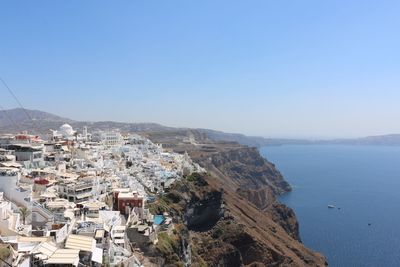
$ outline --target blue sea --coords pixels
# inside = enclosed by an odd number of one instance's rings
[[[280,201],[294,209],[300,224],[300,232],[303,243],[314,250],[323,253],[328,259],[329,266],[400,266],[400,147],[378,146],[312,145],[285,145],[279,146],[264,147],[260,149],[262,155],[275,164],[293,188],[292,192],[281,197]],[[328,205],[335,205],[336,209],[328,209]]]

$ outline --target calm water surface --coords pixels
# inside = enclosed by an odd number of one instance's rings
[[[268,160],[272,161],[283,174],[285,178],[293,187],[293,192],[285,195],[280,198],[282,202],[294,209],[300,224],[301,237],[306,246],[323,253],[328,259],[330,266],[400,266],[400,147],[368,146],[314,145],[309,146],[293,145],[284,146],[268,147],[261,148],[261,152]],[[327,209],[329,204],[336,205],[336,209]]]

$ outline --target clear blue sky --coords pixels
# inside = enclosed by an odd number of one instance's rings
[[[215,0],[183,1],[22,1],[0,1],[0,76],[4,78],[26,108],[38,109],[79,120],[111,120],[133,122],[156,122],[172,126],[200,127],[272,137],[347,137],[400,132],[400,1],[291,1],[222,1]],[[4,87],[0,87],[0,105],[9,108],[17,106]]]

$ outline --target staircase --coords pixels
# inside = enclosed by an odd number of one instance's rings
[[[53,221],[54,218],[53,213],[38,203],[36,202],[32,202],[32,214],[34,213],[38,214],[44,219],[47,221]]]

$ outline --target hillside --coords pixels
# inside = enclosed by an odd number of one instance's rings
[[[33,110],[17,108],[8,110],[0,111],[0,133],[16,133],[25,130],[37,134],[43,134],[47,133],[49,129],[58,129],[62,124],[67,123],[79,130],[86,126],[90,130],[96,130],[119,129],[123,132],[160,132],[182,130],[192,130],[187,128],[176,128],[164,126],[156,123],[134,123],[107,121],[98,121],[94,122],[88,121],[78,121],[65,118],[49,113],[37,110]],[[248,136],[241,134],[225,132],[207,129],[196,129],[196,132],[203,134],[213,141],[234,142],[251,147],[255,147],[296,144],[301,145],[330,144],[361,145],[400,145],[400,134],[395,134],[349,139],[315,140],[295,139],[268,138],[253,136]],[[33,119],[31,120],[26,114],[27,113]]]
[[[14,133],[26,130],[32,133],[39,134],[43,134],[47,133],[49,129],[58,129],[62,124],[67,123],[71,125],[75,129],[81,130],[86,126],[90,130],[104,130],[117,128],[124,132],[162,131],[173,129],[154,123],[130,123],[107,121],[90,122],[88,121],[77,121],[62,117],[49,113],[37,110],[33,110],[17,108],[8,110],[0,111],[0,132],[7,133]]]
[[[126,132],[140,132],[156,143],[162,143],[165,148],[181,153],[187,152],[193,159],[207,170],[208,174],[203,177],[195,176],[175,184],[170,193],[164,197],[161,206],[153,206],[152,209],[175,211],[176,221],[182,220],[182,233],[188,234],[176,237],[190,244],[193,255],[193,266],[326,266],[326,261],[323,256],[308,249],[301,242],[299,236],[299,226],[294,212],[277,201],[276,196],[292,189],[273,164],[264,159],[255,148],[228,141],[218,141],[205,130],[176,129],[152,123],[88,122],[79,122],[38,111],[27,111],[33,120],[28,119],[23,110],[7,110],[7,116],[21,128],[30,129],[34,126],[45,133],[49,128],[57,129],[61,124],[66,122],[78,129],[86,126],[90,129],[104,129],[117,128]],[[174,255],[180,257],[181,245],[178,241],[172,250],[167,246],[159,247],[156,252],[148,252],[151,257],[172,263],[177,259]],[[17,126],[5,120],[9,118],[2,116],[0,129],[5,132],[9,132]]]
[[[270,138],[266,138],[257,136],[248,136],[243,134],[233,133],[228,133],[220,131],[213,130],[207,129],[197,129],[198,131],[206,134],[211,139],[215,141],[227,141],[236,142],[240,144],[252,147],[258,147],[275,145],[292,144],[309,144],[313,142],[309,141],[310,140],[294,139]]]
[[[5,131],[14,132],[20,130],[29,130],[37,127],[41,129],[45,129],[47,130],[63,123],[72,123],[73,120],[65,118],[49,113],[37,110],[24,110],[20,108],[16,108],[14,109],[0,111],[0,130]]]
[[[257,149],[231,143],[217,143],[209,139],[202,133],[192,130],[186,131],[182,130],[174,132],[167,132],[147,133],[148,137],[155,142],[162,143],[168,148],[181,153],[188,152],[193,159],[207,170],[208,174],[203,177],[188,177],[190,184],[184,181],[176,184],[169,196],[172,209],[184,212],[189,232],[188,238],[195,255],[195,266],[323,266],[327,264],[323,256],[306,248],[300,241],[298,223],[293,211],[276,200],[277,195],[291,190],[291,188],[273,164],[261,157]],[[186,142],[190,136],[192,142]],[[197,264],[204,261],[205,265]]]

